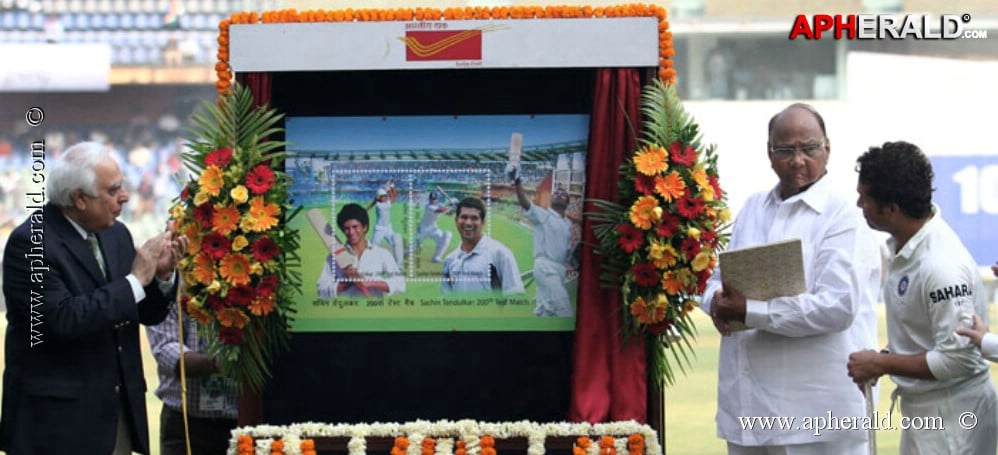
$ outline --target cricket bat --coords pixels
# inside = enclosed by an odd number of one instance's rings
[[[327,233],[327,226],[331,226],[318,208],[312,208],[307,213],[307,217],[310,223],[336,262],[337,266],[342,269],[351,265],[356,266],[357,262],[357,257],[348,251],[342,244],[334,234]]]

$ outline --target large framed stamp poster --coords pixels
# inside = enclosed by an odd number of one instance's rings
[[[301,233],[303,293],[298,300],[294,329],[300,332],[371,331],[574,331],[578,276],[578,254],[589,119],[587,115],[548,115],[507,115],[288,117],[285,134],[293,154],[286,162],[286,170],[295,177],[293,200],[303,210],[292,222]]]

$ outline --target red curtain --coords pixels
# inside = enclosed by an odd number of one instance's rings
[[[643,340],[624,341],[620,335],[622,324],[620,291],[602,288],[599,280],[600,259],[592,249],[583,249],[581,261],[581,276],[578,295],[586,297],[579,299],[573,354],[573,367],[570,420],[596,422],[633,419],[643,423],[647,421],[646,355]],[[626,68],[597,70],[590,126],[586,198],[616,200],[619,167],[634,148],[636,136],[640,126],[640,106],[641,86],[639,70]],[[596,244],[591,223],[587,218],[583,225],[583,242]]]
[[[237,424],[241,426],[249,426],[262,424],[263,405],[262,392],[245,387],[237,402],[238,409]],[[237,81],[250,89],[254,99],[254,107],[270,103],[272,91],[271,84],[272,75],[268,72],[237,73]]]

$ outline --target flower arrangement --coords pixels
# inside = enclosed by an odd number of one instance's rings
[[[605,286],[621,289],[625,333],[632,336],[645,336],[649,352],[649,376],[654,385],[673,384],[676,376],[665,351],[669,349],[682,372],[688,364],[689,339],[696,331],[688,313],[695,307],[717,262],[717,254],[727,243],[726,227],[730,217],[724,194],[719,184],[714,146],[702,147],[698,126],[686,113],[673,86],[656,80],[644,88],[642,96],[643,136],[636,151],[621,167],[618,202],[594,200],[597,211],[589,214],[595,223],[594,233],[598,240],[597,251],[603,257],[601,278]]]
[[[527,437],[527,455],[544,455],[545,441],[550,438],[577,438],[572,450],[575,455],[610,455],[626,452],[630,455],[662,455],[662,449],[655,431],[651,427],[631,421],[598,423],[570,423],[564,422],[538,423],[527,421],[490,423],[469,420],[428,422],[419,420],[404,423],[340,424],[303,423],[284,426],[264,425],[234,429],[229,453],[246,454],[258,453],[269,454],[275,441],[284,441],[281,449],[290,455],[300,445],[304,454],[306,441],[314,448],[315,438],[350,438],[347,447],[349,455],[367,455],[366,438],[393,438],[391,453],[432,453],[436,455],[495,455],[496,440]],[[592,443],[590,436],[597,437],[599,444]],[[418,446],[410,441],[421,441]]]
[[[662,6],[651,4],[626,4],[604,7],[580,6],[502,6],[490,7],[476,6],[445,8],[405,8],[383,9],[309,10],[299,12],[295,9],[262,12],[236,12],[219,23],[218,50],[216,67],[216,89],[222,94],[231,88],[233,75],[229,62],[229,26],[234,24],[282,23],[340,22],[472,20],[504,20],[572,18],[652,17],[658,18],[659,42],[659,79],[671,83],[675,81],[676,72],[673,66],[674,51],[672,33],[669,29],[666,10]]]
[[[268,365],[276,350],[286,348],[293,293],[300,292],[300,275],[292,270],[298,263],[290,254],[298,248],[298,232],[288,228],[286,222],[294,216],[288,201],[289,176],[274,169],[285,154],[272,152],[285,144],[265,138],[282,131],[274,125],[283,117],[268,107],[253,108],[250,89],[239,86],[234,90],[220,96],[214,104],[207,103],[193,118],[195,126],[182,158],[191,175],[170,213],[179,230],[189,239],[187,254],[177,265],[184,285],[180,304],[185,312],[197,320],[204,339],[208,340],[208,351],[219,358],[223,373],[242,385],[259,391],[269,374]]]

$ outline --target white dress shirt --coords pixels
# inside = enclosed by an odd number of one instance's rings
[[[804,419],[822,417],[851,418],[865,415],[864,395],[847,375],[847,356],[854,351],[876,348],[876,304],[880,283],[881,258],[878,242],[853,201],[823,178],[802,193],[782,201],[778,188],[751,196],[736,219],[728,248],[733,249],[797,238],[802,241],[806,293],[764,301],[748,300],[745,324],[750,328],[722,338],[719,362],[717,426],[718,436],[733,443],[747,446],[813,443],[865,437],[864,430],[825,430],[819,435],[802,425]],[[798,428],[744,429],[739,417],[795,417]],[[701,305],[708,314],[715,290],[721,289],[722,277],[718,268],[709,280]]]

